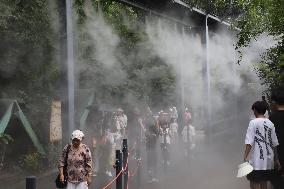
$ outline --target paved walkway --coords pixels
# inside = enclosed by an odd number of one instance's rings
[[[173,153],[172,159],[172,164],[167,172],[163,172],[160,167],[159,176],[160,182],[148,184],[145,175],[142,178],[142,184],[141,189],[242,189],[249,188],[249,182],[244,178],[240,179],[236,178],[237,168],[238,164],[241,163],[243,152],[243,133],[236,134],[236,131],[229,130],[226,132],[220,132],[220,135],[216,134],[210,139],[206,138],[202,132],[198,132],[197,138],[195,156],[190,160],[185,160],[181,149],[177,149]],[[54,180],[57,174],[56,170],[42,174],[37,180],[37,189],[55,189]],[[25,177],[6,179],[4,183],[1,180],[0,189],[25,189]],[[100,189],[99,185],[107,182],[108,178],[102,178],[96,177],[90,189]],[[130,187],[130,189],[139,189],[136,188]],[[144,174],[146,170],[142,170]],[[145,168],[145,161],[143,166]]]
[[[206,139],[205,136],[199,135],[199,139],[197,142],[196,151],[193,159],[189,161],[184,159],[180,152],[177,154],[181,156],[176,157],[176,161],[170,171],[166,173],[161,173],[160,182],[153,184],[147,184],[143,185],[142,189],[240,189],[249,188],[249,184],[246,178],[236,178],[237,169],[238,163],[241,163],[243,151],[242,141],[238,141],[237,138],[229,138],[233,136],[226,137],[222,136],[222,139],[217,137],[213,139]]]

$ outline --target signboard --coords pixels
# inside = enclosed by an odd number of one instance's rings
[[[61,101],[55,100],[53,100],[51,106],[51,110],[50,127],[50,142],[54,142],[57,141],[62,140],[62,129],[61,112]]]

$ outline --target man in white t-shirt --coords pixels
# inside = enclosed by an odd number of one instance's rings
[[[274,164],[278,169],[280,166],[280,162],[279,164],[278,157],[276,147],[278,144],[278,140],[276,135],[274,126],[272,122],[264,116],[265,112],[266,112],[267,106],[263,101],[257,101],[252,105],[252,109],[256,118],[250,121],[249,126],[247,130],[245,142],[245,146],[244,161],[248,161],[252,165],[254,169],[251,173],[247,175],[248,180],[250,180],[250,185],[251,189],[267,189],[267,181],[271,179],[272,173],[273,168],[274,170]]]
[[[186,125],[185,125],[182,131],[181,136],[182,134],[182,139],[184,147],[185,153],[184,155],[187,157],[191,157],[192,159],[193,155],[192,153],[195,147],[195,139],[194,141],[195,135],[195,129],[192,125],[188,124]]]
[[[115,124],[115,128],[119,134],[120,133],[124,138],[125,136],[125,131],[127,128],[127,117],[124,113],[123,109],[122,108],[118,108],[116,112],[115,111],[114,119],[115,123],[113,124]]]

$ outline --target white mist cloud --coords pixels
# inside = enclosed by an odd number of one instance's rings
[[[121,55],[119,49],[120,37],[116,34],[111,25],[107,23],[102,12],[101,11],[96,11],[92,5],[90,5],[85,7],[86,19],[84,24],[78,30],[82,33],[77,38],[78,42],[76,43],[90,48],[85,48],[81,49],[79,46],[77,54],[81,55],[85,53],[81,50],[90,50],[89,57],[93,62],[85,62],[84,64],[80,63],[85,61],[83,57],[78,56],[77,59],[78,62],[77,67],[78,68],[77,72],[79,73],[82,71],[86,70],[89,72],[93,72],[94,77],[100,74],[104,75],[108,73],[108,77],[104,77],[103,83],[107,85],[114,86],[120,85],[121,83],[125,82],[126,76],[124,72],[121,67],[120,60]],[[98,73],[96,66],[100,66],[104,73]],[[87,78],[85,82],[89,82]],[[88,40],[84,39],[85,36]]]
[[[137,45],[135,53],[131,52],[126,57],[119,48],[120,39],[111,26],[106,22],[101,13],[96,12],[92,9],[88,9],[86,25],[84,29],[91,37],[91,41],[86,42],[93,45],[95,48],[92,59],[99,62],[107,68],[115,70],[107,79],[106,83],[117,85],[122,82],[127,82],[125,73],[121,68],[121,61],[131,64],[137,60],[142,60],[157,56],[166,63],[174,68],[177,75],[177,85],[181,83],[184,95],[185,103],[196,108],[201,108],[204,104],[204,98],[207,96],[204,94],[203,67],[205,59],[205,49],[201,42],[201,37],[197,34],[193,35],[190,31],[185,32],[176,27],[174,23],[170,23],[161,19],[154,19],[150,18],[146,19],[145,30],[149,41],[144,41]],[[240,93],[241,87],[245,81],[243,81],[243,74],[249,75],[251,82],[259,84],[260,82],[253,69],[252,63],[259,59],[260,53],[260,49],[264,49],[271,45],[270,40],[264,37],[251,47],[244,52],[244,58],[245,64],[238,65],[236,64],[238,57],[234,49],[235,37],[225,32],[218,32],[210,35],[209,52],[209,58],[211,81],[211,88],[212,100],[216,108],[221,110],[226,104],[224,97],[227,95]],[[142,69],[142,77],[155,77],[155,71],[145,74]],[[133,26],[129,25],[129,21],[124,15],[126,24],[133,29]],[[88,70],[88,65],[83,65],[87,68]]]
[[[202,48],[201,41],[199,36],[192,37],[184,32],[177,31],[176,27],[172,27],[175,25],[169,25],[162,21],[163,20],[150,20],[146,24],[146,31],[149,38],[149,43],[152,47],[154,52],[164,61],[168,64],[174,67],[175,70],[178,75],[182,74],[182,80],[176,79],[182,82],[184,90],[185,101],[191,105],[196,106],[201,106],[200,101],[200,94],[202,94],[202,87],[203,89],[202,80]]]
[[[237,101],[236,96],[251,92],[240,91],[244,90],[243,85],[248,85],[247,82],[254,83],[254,92],[250,95],[258,95],[260,96],[263,89],[260,84],[260,81],[254,70],[254,63],[261,58],[260,56],[264,50],[270,47],[274,44],[272,40],[264,36],[263,36],[254,44],[244,52],[244,59],[246,62],[240,65],[236,64],[238,59],[238,55],[235,50],[235,36],[228,32],[220,31],[216,33],[210,33],[209,52],[210,76],[211,90],[211,99],[214,112],[223,111],[227,111],[223,108],[228,106],[229,101]],[[160,19],[152,20],[148,19],[146,26],[146,31],[149,38],[149,44],[152,45],[153,51],[163,60],[168,64],[174,67],[178,75],[182,74],[182,85],[184,89],[184,93],[185,103],[187,103],[195,108],[199,108],[204,106],[204,99],[206,96],[203,89],[204,83],[202,73],[202,66],[205,60],[205,48],[201,43],[200,36],[190,34],[190,32],[177,31],[173,24],[167,24]],[[253,98],[259,98],[255,96]]]
[[[110,25],[108,25],[103,17],[103,14],[98,12],[92,11],[88,11],[86,25],[86,29],[89,33],[93,40],[94,41],[92,41],[95,46],[96,51],[96,55],[95,58],[106,66],[111,67],[117,63],[116,52],[117,47],[120,41],[120,40],[119,36],[115,33]]]

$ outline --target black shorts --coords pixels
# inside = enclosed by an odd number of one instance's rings
[[[257,182],[263,181],[267,181],[271,180],[274,176],[274,171],[272,170],[253,170],[252,172],[247,175],[247,179],[250,181]]]

